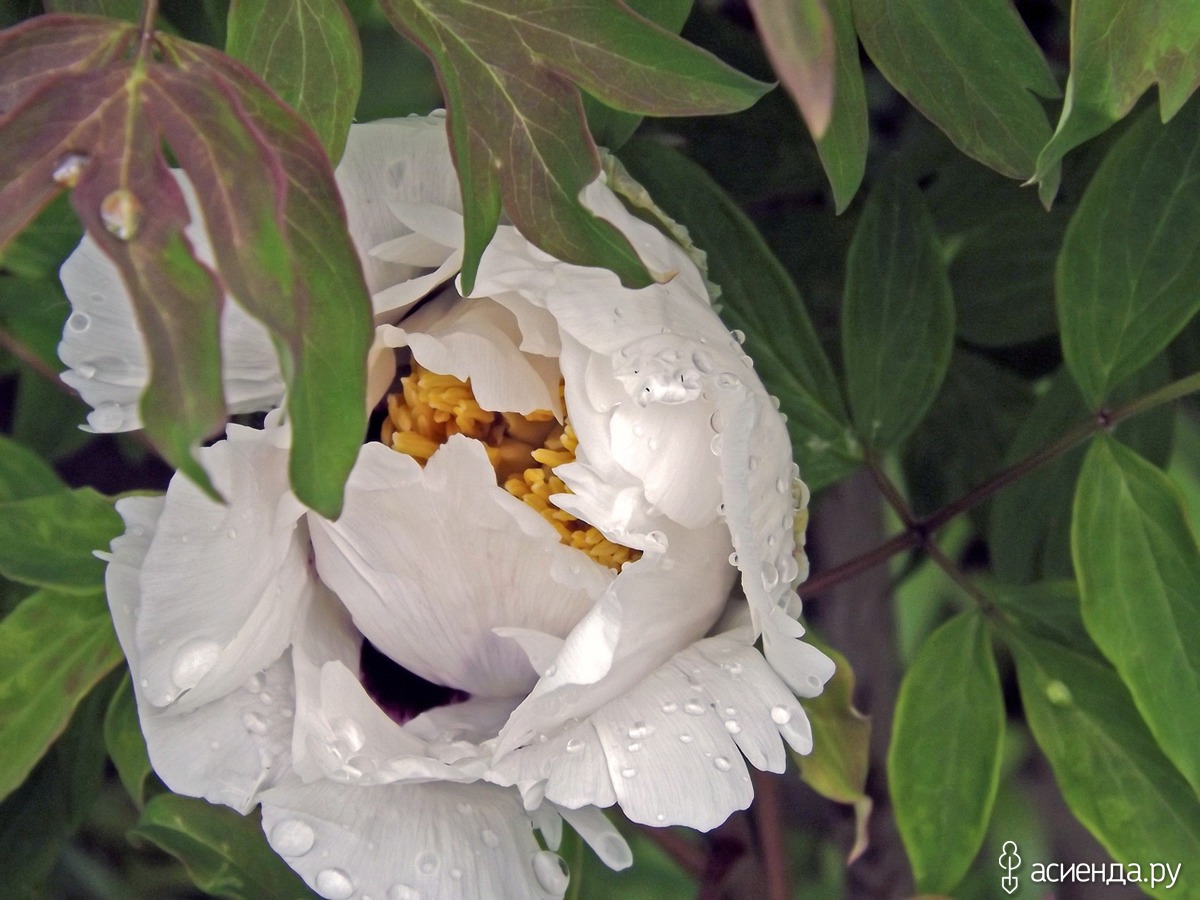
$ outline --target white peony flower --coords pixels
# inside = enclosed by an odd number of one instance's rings
[[[746,764],[778,773],[786,764],[784,740],[800,753],[811,750],[811,731],[794,694],[815,696],[832,673],[832,662],[799,638],[795,523],[807,497],[796,478],[785,427],[738,342],[714,315],[700,272],[681,248],[635,216],[599,181],[586,191],[588,205],[627,234],[648,266],[673,278],[637,292],[622,288],[614,274],[555,261],[504,224],[484,255],[472,299],[444,284],[461,262],[462,223],[440,119],[355,125],[338,177],[375,292],[380,371],[407,373],[389,397],[382,439],[364,445],[346,488],[345,512],[334,522],[305,509],[287,489],[287,424],[277,411],[260,431],[231,425],[227,439],[199,453],[227,505],[218,505],[177,476],[164,497],[120,500],[128,531],[114,542],[106,585],[155,769],[171,788],[245,811],[260,803],[268,840],[317,892],[326,897],[562,897],[568,880],[556,850],[564,818],[613,868],[630,864],[630,851],[599,810],[616,804],[636,823],[712,828],[753,798]]]

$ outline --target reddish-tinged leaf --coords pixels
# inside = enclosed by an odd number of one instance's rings
[[[495,0],[485,3],[454,0],[382,0],[390,21],[422,47],[436,65],[449,108],[448,127],[466,209],[463,287],[471,292],[479,258],[498,222],[501,205],[524,235],[545,251],[573,264],[609,266],[628,285],[645,286],[651,278],[630,245],[615,228],[593,216],[579,200],[580,191],[599,175],[599,158],[586,127],[577,84],[612,108],[648,115],[691,115],[734,111],[750,105],[765,88],[611,0],[582,0],[568,5],[548,0]]]
[[[340,159],[362,86],[361,48],[355,23],[341,0],[233,0],[229,9],[226,53],[247,64],[315,129],[331,159]]]
[[[220,371],[218,321],[223,295],[211,272],[195,260],[183,231],[190,218],[183,195],[162,156],[157,135],[140,108],[141,75],[131,65],[109,68],[107,79],[125,75],[124,83],[105,105],[98,140],[72,194],[72,203],[85,227],[118,268],[132,298],[149,353],[151,381],[140,401],[145,431],[171,463],[211,493],[211,483],[191,452],[201,441],[219,428],[225,417]],[[85,74],[68,79],[85,82],[93,77]]]
[[[48,11],[62,13],[88,13],[135,22],[139,19],[142,6],[142,0],[42,0]]]
[[[810,132],[816,140],[820,140],[829,124],[833,108],[835,48],[833,22],[822,0],[749,0],[757,28],[775,72],[799,109]]]
[[[104,18],[72,16],[47,15],[36,17],[0,33],[0,115],[5,115],[37,88],[41,80],[51,75],[97,67],[105,61],[116,58],[136,32],[127,25]]]
[[[287,181],[279,160],[223,79],[202,80],[157,63],[145,88],[145,106],[181,166],[195,187],[226,289],[275,331],[286,334],[295,330],[297,313],[293,303],[293,288],[296,278],[283,234]]]
[[[161,38],[186,75],[203,81],[222,80],[276,154],[288,181],[284,209],[284,232],[295,270],[295,322],[280,334],[289,355],[283,369],[288,375],[288,409],[294,435],[289,467],[293,490],[308,506],[333,519],[341,510],[343,484],[356,458],[366,429],[366,354],[373,333],[370,302],[355,248],[347,233],[345,218],[330,165],[313,130],[291,110],[280,104],[258,77],[238,63],[208,47]],[[270,323],[279,317],[267,302],[249,296],[243,303],[252,314]]]

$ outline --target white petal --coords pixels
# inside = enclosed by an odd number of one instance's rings
[[[437,898],[441,900],[544,900],[562,897],[567,885],[557,862],[542,855],[515,792],[485,784],[461,785],[446,783],[357,787],[318,781],[307,785],[294,781],[268,791],[263,798],[263,828],[273,846],[319,895],[334,900],[353,898]]]
[[[557,735],[571,718],[581,720],[605,703],[620,696],[708,631],[726,605],[734,570],[727,565],[728,534],[718,522],[699,531],[688,532],[671,525],[659,538],[664,549],[649,550],[639,561],[625,565],[600,602],[568,637],[552,670],[547,670],[501,733],[498,756],[528,744],[538,734]]]
[[[480,443],[455,435],[421,470],[414,460],[376,443],[364,447],[347,487],[345,510],[336,523],[312,517],[312,535],[320,577],[342,598],[360,631],[389,658],[430,681],[486,697],[519,695],[527,691],[537,677],[523,652],[513,641],[495,635],[493,628],[509,626],[532,628],[553,635],[565,635],[583,615],[609,578],[607,570],[559,542],[556,532],[539,514],[495,485],[495,474]]]
[[[409,346],[415,359],[428,370],[470,381],[475,398],[484,410],[525,414],[541,409],[561,412],[558,393],[560,375],[557,360],[521,352],[522,336],[515,316],[504,307],[486,299],[466,300],[449,294],[422,307],[404,320],[402,328],[383,326],[384,340],[391,346]]]
[[[777,613],[767,619],[763,631],[764,652],[771,665],[797,694],[806,697],[815,697],[821,693],[825,684],[835,672],[835,663],[817,648],[790,635],[782,625],[783,621],[793,621]]]
[[[617,797],[609,773],[603,748],[593,725],[587,720],[543,741],[535,740],[529,745],[494,762],[489,779],[499,784],[516,786],[528,798],[543,798],[565,809],[573,809],[591,805],[605,807],[615,804]]]
[[[291,720],[293,686],[290,660],[285,656],[222,697],[184,715],[166,714],[147,701],[139,648],[135,640],[136,618],[141,605],[140,574],[165,498],[131,497],[118,501],[117,507],[126,522],[127,532],[113,541],[113,553],[106,575],[106,589],[117,633],[129,663],[141,724],[153,768],[172,790],[234,807],[244,813],[255,804],[258,790],[274,783],[290,766]]]
[[[142,427],[137,404],[149,379],[147,348],[136,323],[132,302],[116,268],[90,237],[86,236],[60,269],[60,277],[73,309],[58,349],[60,358],[69,368],[62,377],[94,409],[88,418],[90,429],[100,432],[127,431]],[[284,389],[273,344],[265,328],[246,313],[232,298],[227,297],[221,321],[222,372],[227,404],[232,413],[268,410],[281,402]],[[197,257],[211,267],[213,255],[194,189],[182,172],[172,171],[188,205],[191,222],[184,231]]]
[[[624,838],[615,829],[601,810],[595,807],[584,807],[579,809],[562,808],[558,811],[567,822],[610,869],[621,870],[628,868],[633,862],[632,852]]]
[[[411,279],[423,263],[401,264],[371,255],[368,251],[388,241],[412,232],[389,208],[389,202],[432,203],[454,210],[462,209],[458,183],[447,146],[444,115],[433,115],[425,118],[412,117],[352,125],[344,154],[335,174],[345,206],[350,232],[359,250],[369,290],[374,294],[389,286]]]
[[[179,709],[191,708],[225,694],[278,657],[291,640],[293,625],[311,598],[312,586],[303,531],[297,527],[304,510],[287,489],[286,451],[276,446],[279,434],[235,428],[231,439],[200,451],[201,459],[228,502],[225,506],[210,499],[181,475],[174,477],[139,579],[142,596],[135,630],[147,696],[158,706],[178,700]]]

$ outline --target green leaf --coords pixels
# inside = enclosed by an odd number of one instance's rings
[[[229,11],[226,53],[245,63],[316,130],[331,160],[340,159],[362,85],[362,61],[357,29],[341,0],[232,0]]]
[[[1025,585],[989,584],[982,585],[987,594],[1008,617],[1025,632],[1092,656],[1099,661],[1104,660],[1085,628],[1080,610],[1079,590],[1074,580],[1054,579]]]
[[[1009,0],[973,0],[968,4],[946,4],[936,0],[853,0],[854,21],[865,49],[889,81],[965,153],[1009,177],[1025,180],[1033,175],[1038,154],[1052,133],[1041,105],[1035,95],[1055,98],[1060,90],[1036,44]]]
[[[1200,10],[1188,3],[1129,3],[1122,0],[1091,0],[1072,4],[1070,44],[1071,60],[1062,113],[1053,138],[1042,151],[1038,161],[1038,180],[1071,149],[1108,128],[1131,110],[1139,97],[1153,84],[1159,84],[1159,100],[1162,122],[1170,120],[1200,83]]]
[[[836,667],[834,674],[819,696],[801,700],[813,731],[813,751],[807,755],[795,755],[802,780],[824,797],[839,803],[851,805],[858,804],[866,797],[865,788],[869,767],[870,719],[854,708],[855,675],[847,659],[834,649],[822,643],[818,647],[835,661]]]
[[[22,583],[53,588],[68,592],[89,592],[103,586],[105,563],[93,555],[94,551],[107,549],[111,540],[123,531],[123,522],[113,508],[112,501],[89,488],[0,502],[0,575]]]
[[[933,402],[950,362],[954,328],[954,302],[936,235],[919,189],[893,175],[877,183],[864,209],[849,250],[843,309],[842,340],[848,395],[858,433],[866,444],[882,451],[897,446],[919,422]]]
[[[472,290],[480,255],[495,231],[502,207],[524,235],[549,254],[570,263],[607,266],[628,286],[644,287],[652,278],[626,239],[614,227],[592,215],[579,200],[581,190],[599,174],[598,159],[583,117],[578,87],[615,109],[645,115],[701,115],[740,110],[753,103],[765,88],[665,30],[655,26],[612,0],[586,0],[568,5],[549,0],[505,0],[485,6],[461,0],[381,0],[391,23],[424,49],[437,67],[449,110],[448,129],[462,188],[466,238],[462,282],[465,294]]]
[[[103,722],[104,744],[123,785],[136,805],[142,807],[146,798],[146,783],[153,774],[139,720],[136,702],[127,672],[109,703]]]
[[[833,191],[836,213],[843,213],[857,193],[865,172],[869,134],[868,113],[857,39],[851,11],[851,0],[824,0],[832,21],[835,45],[833,106],[827,130],[817,141],[817,150]]]
[[[798,290],[746,216],[700,167],[668,146],[637,138],[628,144],[621,156],[631,172],[671,216],[686,226],[692,239],[707,252],[710,278],[720,286],[721,315],[729,326],[746,332],[746,348],[767,388],[780,398],[803,477],[813,490],[831,483],[856,468],[862,455],[851,431],[832,369],[812,327]]]
[[[4,436],[0,436],[0,504],[53,494],[64,493],[67,489],[52,468],[35,453]]]
[[[999,678],[985,621],[977,612],[966,612],[946,622],[925,641],[901,683],[888,759],[888,778],[896,819],[920,892],[948,895],[963,878],[983,842],[998,788],[1005,713]]]
[[[1071,535],[1073,557],[1080,584],[1083,618],[1092,637],[1120,674],[1160,747],[1195,789],[1200,789],[1200,720],[1182,711],[1200,708],[1200,549],[1189,525],[1179,490],[1162,471],[1108,438],[1100,438],[1090,448],[1077,483]]]
[[[582,97],[589,128],[596,143],[613,151],[624,145],[634,133],[642,120],[642,116],[616,110],[606,106],[585,92]],[[692,8],[692,0],[627,0],[626,4],[631,10],[672,33],[679,34]]]
[[[1167,126],[1160,125],[1149,111],[1116,143],[1090,184],[1067,230],[1057,268],[1056,289],[1064,357],[1091,407],[1100,407],[1113,388],[1158,355],[1200,307],[1200,293],[1193,288],[1200,279],[1200,102],[1191,104]]]
[[[1074,488],[1085,450],[1081,445],[1034,470],[1000,492],[994,499],[988,522],[989,551],[996,576],[1004,582],[1023,583],[1049,578],[1073,576],[1068,533]],[[1063,369],[1056,374],[1011,443],[1004,457],[1009,466],[1052,444],[1074,426],[1087,419],[1090,414],[1070,374]],[[1154,461],[1164,464],[1169,454],[1174,415],[1170,407],[1161,407],[1122,422],[1115,431],[1116,437]],[[1163,385],[1169,375],[1165,359],[1161,358],[1121,387],[1115,396],[1118,401],[1139,396]]]
[[[138,823],[130,833],[131,838],[146,840],[176,857],[184,864],[197,887],[212,895],[240,900],[288,900],[315,897],[299,877],[268,847],[257,816],[242,817],[229,808],[210,805],[202,800],[162,793],[147,802]]]
[[[70,595],[43,590],[28,597],[0,623],[0,745],[6,749],[0,756],[0,799],[12,792],[25,778],[68,723],[77,705],[96,683],[122,660],[103,594]]]
[[[261,292],[243,300],[249,311],[276,330],[283,343],[283,370],[288,376],[288,408],[294,442],[289,460],[292,489],[305,504],[331,519],[340,514],[345,479],[356,460],[366,428],[366,355],[373,333],[370,303],[357,254],[349,235],[330,165],[310,129],[291,110],[279,105],[254,75],[222,54],[196,44],[173,42],[171,48],[181,68],[196,81],[221,80],[274,151],[288,162],[282,170],[287,180],[282,220],[294,281],[292,308]]]
[[[1145,865],[1152,860],[1190,861],[1200,858],[1200,803],[1191,788],[1158,748],[1117,675],[1105,665],[1060,645],[1014,630],[1005,632],[1015,657],[1022,703],[1035,739],[1050,762],[1062,794],[1071,810],[1117,861]],[[1184,865],[1172,892],[1161,896],[1188,896],[1200,889],[1200,870]]]
[[[835,37],[832,18],[823,0],[749,0],[748,4],[753,14],[759,35],[774,70],[788,94],[792,97],[814,139],[821,140],[831,120],[835,81]]]
[[[919,515],[927,514],[965,494],[991,477],[1003,466],[1003,452],[1033,406],[1033,396],[1027,384],[1009,371],[978,355],[965,351],[956,351],[941,388],[927,415],[909,438],[903,450],[902,462],[912,510]]]
[[[15,238],[0,255],[0,268],[27,279],[44,278],[56,278],[59,267],[68,254],[78,245],[81,237],[81,229],[66,197],[59,197],[45,208],[40,215]]]

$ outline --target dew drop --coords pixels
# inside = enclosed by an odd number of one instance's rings
[[[497,834],[493,831],[489,829],[485,829],[480,832],[480,839],[486,847],[494,849],[499,846],[500,840]]]
[[[120,405],[113,402],[107,402],[99,405],[88,417],[89,424],[99,432],[110,432],[120,427],[125,417]]]
[[[416,859],[416,865],[419,872],[425,875],[431,875],[437,872],[440,865],[440,858],[437,853],[429,850],[418,855]]]
[[[741,733],[742,729],[739,723],[735,719],[730,719],[723,722],[728,733],[732,735],[736,735]]]
[[[731,333],[733,337],[739,345],[744,344],[746,337],[745,333],[739,329],[734,329]]]
[[[637,774],[636,768],[631,767],[627,767],[621,770],[621,774],[623,778],[630,779],[634,778]]]
[[[316,877],[315,886],[318,892],[330,900],[347,900],[354,894],[354,886],[348,874],[343,870],[336,868],[329,868],[320,871]]]
[[[714,766],[720,771],[727,772],[733,767],[731,763],[725,756],[718,756],[713,761]]]
[[[730,717],[737,716],[737,711],[735,707],[730,706],[725,708],[724,712],[725,716]]]
[[[785,725],[789,723],[791,719],[791,712],[786,708],[782,706],[774,706],[771,711],[772,720],[778,725]]]
[[[727,672],[732,677],[737,677],[741,675],[743,671],[743,667],[741,663],[735,662],[722,663],[721,668]]]
[[[257,673],[248,679],[244,686],[245,690],[251,693],[257,693],[263,690],[265,686],[265,676],[261,673]]]
[[[704,351],[697,351],[693,356],[692,361],[697,370],[702,373],[709,374],[716,370],[716,366],[710,354]]]
[[[460,802],[457,806],[457,811],[463,815],[469,815],[473,812],[473,808],[471,804],[466,802]]]
[[[656,821],[660,822],[660,823],[665,821],[665,814],[659,813],[656,816]]]
[[[678,710],[678,704],[674,702],[669,702],[662,705],[661,709],[665,713],[669,714],[674,712]]]
[[[68,153],[61,157],[56,164],[52,174],[53,180],[62,187],[72,188],[77,184],[84,169],[90,161],[90,157],[84,154],[74,153]]]
[[[185,644],[176,654],[171,671],[171,680],[178,689],[186,690],[196,685],[201,679],[215,664],[220,654],[220,645],[211,639],[197,638]]]
[[[722,429],[724,423],[720,411],[714,411],[710,417],[709,423],[713,431],[719,433]]]
[[[566,745],[566,751],[569,753],[576,753],[582,750],[585,745],[583,740],[576,738],[571,738]]]
[[[736,388],[741,385],[740,379],[734,374],[730,372],[724,372],[719,375],[717,379],[718,385],[723,388],[728,389]]]
[[[418,891],[406,884],[396,884],[391,887],[388,892],[388,900],[420,900],[420,895]]]
[[[97,370],[95,366],[90,364],[85,363],[79,365],[76,370],[80,376],[87,380],[90,380],[95,377]]]
[[[143,212],[141,204],[131,191],[122,187],[107,195],[101,203],[100,216],[106,229],[121,241],[129,241],[136,235],[141,222]]]
[[[654,732],[654,728],[643,721],[637,721],[628,729],[627,734],[631,739],[638,740],[644,739]]]
[[[762,565],[762,580],[764,588],[769,591],[775,587],[779,582],[779,573],[776,567],[769,561],[764,561]]]
[[[283,856],[292,857],[302,856],[311,850],[315,840],[314,830],[305,822],[298,820],[284,820],[276,825],[271,831],[271,843],[275,850]]]
[[[688,744],[692,743],[693,739],[689,733],[684,732],[680,734],[678,739],[681,743]]]
[[[450,870],[450,877],[454,880],[459,880],[462,878],[463,874],[462,870],[458,868],[454,868]]]
[[[728,560],[729,564],[736,567],[739,563],[739,557],[736,551],[729,554]]]
[[[85,332],[89,329],[91,322],[90,316],[86,313],[77,311],[71,314],[68,319],[66,324],[68,329],[74,332],[79,333]]]
[[[533,855],[532,862],[533,871],[538,882],[545,891],[554,895],[560,895],[564,893],[569,882],[569,870],[564,860],[554,852],[546,850],[537,852]]]
[[[227,536],[231,539],[236,539],[237,535],[236,529],[230,528],[227,532]]]
[[[643,437],[645,433],[645,429],[642,424],[638,423],[633,426],[632,431],[635,437]]]
[[[716,433],[710,441],[710,450],[713,455],[721,455],[722,447],[723,442],[721,433]]]
[[[1056,680],[1050,682],[1046,685],[1045,692],[1048,700],[1053,704],[1061,707],[1070,706],[1073,699],[1071,691],[1062,681]]]
[[[652,437],[648,440],[647,445],[648,449],[652,452],[658,451],[660,444],[657,438]]]
[[[684,705],[684,711],[690,715],[699,716],[705,714],[705,707],[702,705],[694,701],[690,701]]]
[[[346,717],[338,720],[334,723],[334,727],[340,741],[344,742],[350,752],[355,753],[361,750],[365,742],[365,737],[359,723],[353,719]]]
[[[267,722],[259,715],[253,712],[248,712],[242,715],[242,723],[247,732],[254,734],[263,735],[267,733],[268,729]]]
[[[550,665],[543,673],[543,677],[548,678],[554,677],[557,672],[557,665]]]
[[[642,748],[642,744],[636,741],[628,744],[627,748],[629,752],[639,752]]]

